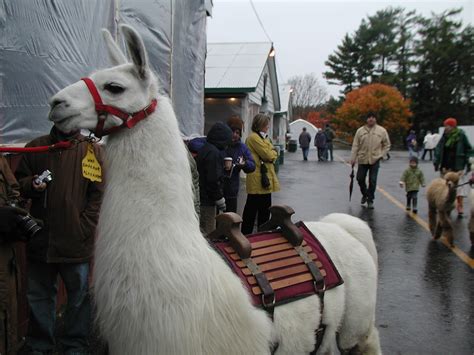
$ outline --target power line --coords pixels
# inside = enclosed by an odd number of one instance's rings
[[[252,0],[249,0],[252,8],[257,19],[260,25],[268,40],[273,43],[273,42],[267,32],[263,24],[263,23],[260,18]]]

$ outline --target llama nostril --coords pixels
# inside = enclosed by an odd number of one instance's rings
[[[65,102],[67,101],[59,99],[55,99],[50,102],[51,109],[53,109],[60,105],[67,107],[70,106]]]

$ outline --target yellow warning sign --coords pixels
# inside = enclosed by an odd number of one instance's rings
[[[92,144],[89,143],[87,147],[87,152],[86,156],[82,159],[82,172],[84,177],[92,181],[102,182],[102,173],[100,164],[97,159],[94,152]]]

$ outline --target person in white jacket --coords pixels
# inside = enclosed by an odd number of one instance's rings
[[[424,160],[425,158],[426,153],[429,152],[430,160],[431,162],[433,159],[433,153],[435,148],[439,141],[440,137],[439,133],[432,134],[431,131],[428,131],[424,138],[423,145],[424,143],[424,151],[421,159]]]

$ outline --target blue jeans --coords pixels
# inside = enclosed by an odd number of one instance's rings
[[[416,149],[412,147],[408,147],[409,154],[409,158],[416,157],[418,157],[418,153]]]
[[[307,160],[308,157],[309,147],[305,147],[307,148],[302,148],[303,156],[304,160]]]
[[[360,189],[362,195],[366,197],[369,202],[374,202],[374,196],[376,188],[377,181],[377,177],[380,164],[378,160],[375,164],[359,164],[357,172],[357,179]],[[367,173],[369,173],[369,185],[367,189],[366,180]]]
[[[327,143],[327,145],[325,155],[326,160],[334,161],[333,160],[333,146],[332,142],[333,141]]]
[[[323,148],[318,147],[317,149],[318,151],[318,161],[325,161],[327,160],[326,153],[326,149],[325,147]]]
[[[48,352],[53,350],[55,346],[54,336],[56,315],[56,302],[58,279],[59,273],[66,287],[68,303],[64,317],[64,332],[58,336],[58,340],[66,354],[87,353],[91,322],[91,310],[88,281],[89,263],[49,263],[34,261],[30,259],[28,263],[28,284],[27,297],[30,310],[28,332],[26,342],[31,349],[43,352]]]

